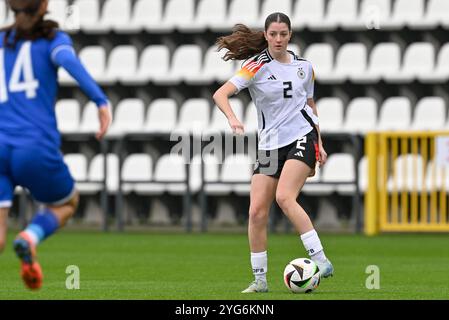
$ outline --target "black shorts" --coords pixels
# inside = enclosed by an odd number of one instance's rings
[[[258,150],[257,155],[257,159],[255,165],[254,174],[262,174],[276,178],[280,177],[285,162],[290,159],[295,159],[306,163],[312,170],[311,176],[313,176],[315,172],[315,166],[319,156],[318,141],[318,137],[315,129],[303,137],[286,146],[272,150]]]

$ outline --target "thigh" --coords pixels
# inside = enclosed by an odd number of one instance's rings
[[[297,198],[306,180],[311,174],[312,170],[305,162],[299,161],[295,159],[290,159],[286,161],[284,166],[278,183],[277,192],[280,195],[292,197]]]
[[[34,148],[18,148],[13,151],[11,169],[13,177],[16,182],[29,190],[34,199],[44,204],[59,205],[64,203],[71,199],[75,191],[74,188],[74,181],[67,166],[64,162],[63,157],[59,150],[55,149],[49,149],[36,147]]]
[[[260,174],[253,174],[251,182],[250,201],[250,205],[253,209],[257,208],[257,210],[265,210],[269,211],[272,203],[275,197],[278,179],[266,175]]]

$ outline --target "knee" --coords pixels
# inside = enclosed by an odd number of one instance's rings
[[[262,224],[267,221],[268,213],[269,209],[265,208],[262,206],[257,204],[253,204],[250,206],[249,213],[249,217],[251,222],[257,224]]]
[[[276,195],[276,201],[280,208],[285,212],[286,212],[291,205],[296,202],[296,198],[294,198],[291,194],[284,192],[277,192]]]

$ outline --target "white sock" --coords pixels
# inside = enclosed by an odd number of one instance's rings
[[[251,264],[253,272],[254,275],[256,280],[262,280],[266,282],[267,264],[267,251],[263,251],[265,252],[259,252],[255,253],[251,252]]]
[[[301,239],[306,250],[310,257],[313,261],[322,263],[326,262],[327,259],[324,253],[324,251],[320,240],[317,233],[313,228],[312,230],[305,233],[300,236]]]

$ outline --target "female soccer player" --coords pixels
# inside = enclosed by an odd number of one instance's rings
[[[7,0],[8,5],[15,14],[14,24],[0,31],[0,251],[5,245],[8,213],[12,203],[14,187],[19,185],[29,190],[35,200],[44,205],[35,215],[26,229],[18,234],[13,244],[14,249],[21,262],[21,276],[28,288],[37,289],[41,287],[43,275],[36,257],[36,246],[63,226],[76,210],[78,202],[78,195],[71,175],[60,151],[60,135],[57,128],[54,106],[57,95],[57,67],[63,67],[76,79],[87,96],[97,104],[100,128],[96,135],[97,139],[101,139],[105,134],[111,121],[111,112],[106,96],[86,71],[76,56],[70,37],[58,29],[58,23],[43,18],[47,11],[48,0]]]
[[[317,263],[323,278],[333,275],[333,266],[326,257],[321,243],[309,217],[296,200],[307,178],[314,175],[317,160],[322,166],[326,161],[327,155],[323,147],[319,130],[317,112],[313,98],[314,90],[314,75],[311,63],[298,57],[286,49],[292,34],[290,20],[284,13],[273,13],[266,18],[264,32],[253,31],[241,23],[235,26],[232,34],[217,39],[219,49],[228,49],[223,60],[247,60],[240,71],[216,91],[213,97],[216,104],[225,115],[234,133],[243,135],[244,127],[236,117],[229,103],[229,97],[247,87],[258,111],[258,126],[259,130],[258,157],[251,183],[248,234],[251,253],[251,264],[255,279],[243,293],[268,291],[266,276],[267,270],[267,227],[269,210],[274,198],[299,234],[305,248],[313,261]]]

